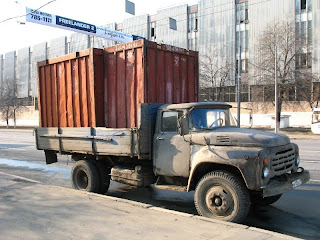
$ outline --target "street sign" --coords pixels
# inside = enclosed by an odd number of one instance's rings
[[[134,40],[141,39],[141,37],[113,30],[103,27],[99,27],[94,25],[79,21],[59,16],[28,8],[26,10],[26,21],[44,25],[63,29],[73,31],[107,39],[119,42],[129,42]]]

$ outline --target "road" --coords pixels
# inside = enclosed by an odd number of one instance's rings
[[[301,158],[301,166],[310,171],[312,180],[308,183],[288,193],[284,194],[280,200],[274,204],[270,206],[251,210],[246,224],[247,225],[273,231],[305,239],[320,239],[320,147],[320,136],[319,139],[305,140],[291,140],[299,145]],[[47,184],[60,186],[71,188],[70,177],[70,172],[73,164],[67,156],[58,156],[58,163],[50,165],[45,165],[45,159],[43,151],[36,150],[35,146],[33,132],[20,130],[19,131],[0,129],[0,172],[16,175],[35,180]],[[158,190],[153,187],[145,188],[136,188],[112,182],[108,195],[124,198],[150,204],[156,206],[188,213],[197,214],[193,201],[193,192],[186,193]]]

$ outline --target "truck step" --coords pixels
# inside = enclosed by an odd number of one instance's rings
[[[182,192],[186,192],[187,188],[186,186],[172,185],[163,185],[155,184],[155,186],[157,189],[166,190],[177,191]]]

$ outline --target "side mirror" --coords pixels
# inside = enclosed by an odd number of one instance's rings
[[[185,117],[181,117],[179,120],[178,128],[179,132],[180,135],[183,136],[189,134],[189,132],[188,119],[184,116]]]

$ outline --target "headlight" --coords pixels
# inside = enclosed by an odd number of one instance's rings
[[[301,157],[297,156],[295,162],[296,166],[298,166],[300,162],[300,158]]]
[[[263,177],[266,178],[269,176],[270,172],[269,168],[268,167],[264,167],[263,170]]]

